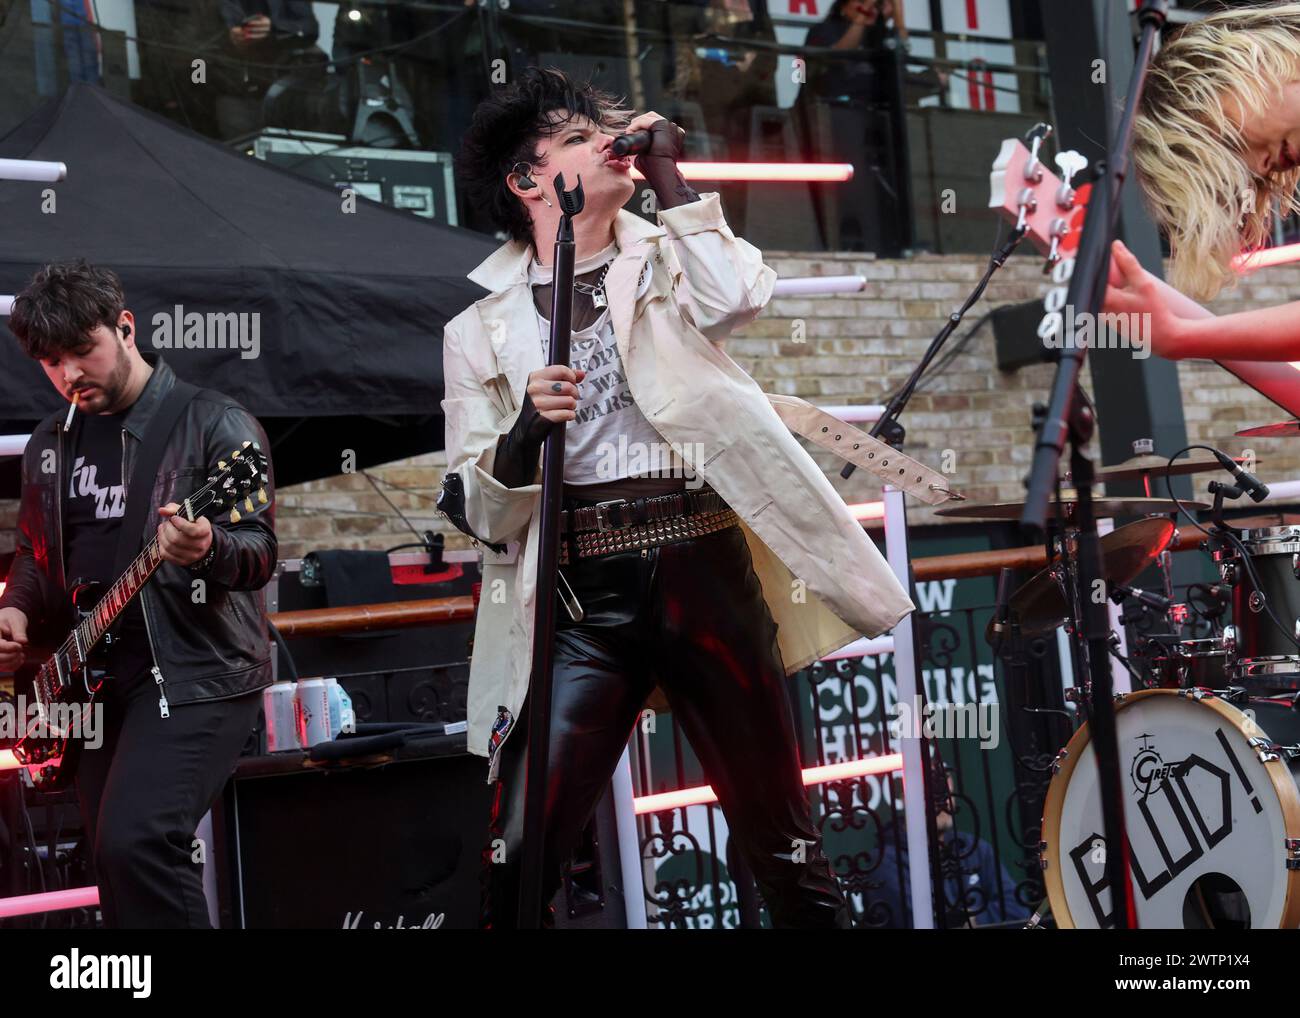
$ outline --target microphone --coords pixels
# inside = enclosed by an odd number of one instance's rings
[[[649,150],[652,141],[651,132],[647,130],[640,130],[618,136],[612,143],[611,149],[617,157],[623,157],[629,154],[638,154]]]
[[[1000,653],[1010,631],[1010,603],[1014,578],[1014,570],[1008,567],[1003,567],[1000,572],[997,587],[995,610],[990,641],[995,654]]]
[[[1251,499],[1257,503],[1262,502],[1269,494],[1269,488],[1257,478],[1243,469],[1229,456],[1217,449],[1212,449],[1213,454],[1223,467],[1232,473],[1236,482]]]
[[[1169,611],[1171,604],[1170,599],[1156,593],[1126,586],[1121,584],[1114,584],[1110,599],[1120,605],[1126,597],[1132,597],[1145,606],[1162,613]]]

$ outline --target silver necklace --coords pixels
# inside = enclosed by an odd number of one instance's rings
[[[593,298],[594,308],[598,310],[606,308],[608,303],[604,286],[605,278],[614,260],[610,260],[605,266],[596,284],[588,284],[574,280],[574,289]]]
[[[613,259],[606,263],[596,284],[588,284],[575,280],[574,287],[577,291],[592,297],[593,305],[596,310],[602,310],[608,307],[608,302],[604,286],[606,276],[613,263]],[[540,313],[537,315],[539,335],[544,355],[548,353],[547,337],[543,331],[541,325],[543,318]]]

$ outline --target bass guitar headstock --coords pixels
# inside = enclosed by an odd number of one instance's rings
[[[1075,150],[1060,152],[1054,158],[1060,177],[1047,169],[1041,158],[1041,145],[1053,134],[1050,125],[1040,123],[1027,134],[1026,139],[1008,139],[1004,141],[990,175],[990,208],[997,209],[1018,228],[1023,228],[1026,235],[1047,259],[1046,272],[1064,258],[1073,258],[1077,250],[1092,184],[1088,183],[1076,189],[1072,183],[1076,174],[1087,166],[1087,160]]]

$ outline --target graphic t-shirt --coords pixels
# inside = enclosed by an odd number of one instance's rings
[[[123,447],[123,423],[127,412],[115,414],[81,414],[74,445],[70,452],[64,501],[64,562],[69,589],[77,582],[99,582],[100,588],[78,607],[88,610],[117,577],[114,564],[121,520],[125,512],[125,487],[122,475]],[[110,670],[124,680],[153,665],[138,596],[127,606],[114,629],[115,650],[109,660]]]
[[[589,326],[571,331],[570,366],[586,371],[573,421],[567,422],[564,479],[566,485],[592,485],[632,477],[670,476],[681,477],[685,469],[681,458],[651,425],[635,402],[620,355],[608,307]],[[618,256],[617,244],[613,244],[575,265],[576,276],[591,272]],[[550,284],[553,275],[551,266],[542,266],[534,260],[529,267],[530,284]],[[549,320],[538,312],[539,339],[545,357],[549,352]]]

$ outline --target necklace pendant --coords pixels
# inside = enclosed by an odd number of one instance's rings
[[[593,304],[597,310],[606,308],[608,304],[604,290],[601,288],[595,291],[593,295]]]

